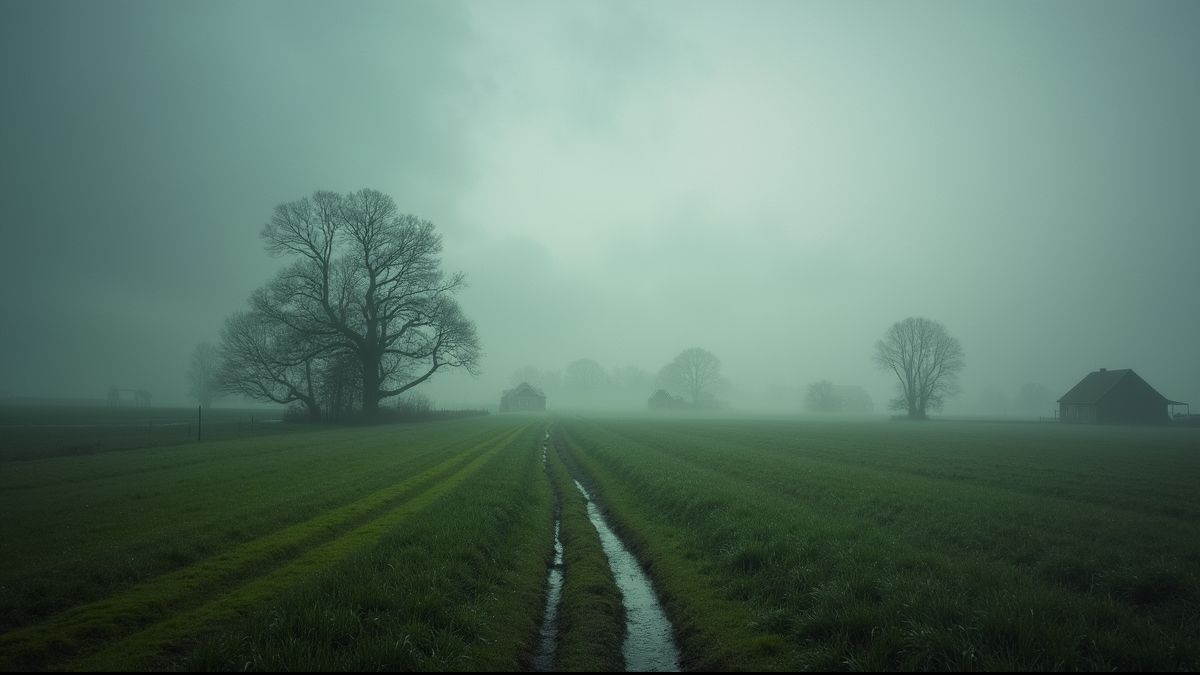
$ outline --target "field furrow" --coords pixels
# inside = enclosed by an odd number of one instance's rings
[[[571,457],[588,473],[617,525],[643,558],[666,596],[667,609],[682,630],[688,663],[699,668],[809,669],[813,668],[940,669],[1178,668],[1197,663],[1200,628],[1193,609],[1200,598],[1200,548],[1196,523],[1128,509],[1116,494],[1112,504],[1094,504],[1065,495],[1039,494],[864,463],[844,462],[803,451],[814,442],[798,424],[786,443],[736,423],[737,436],[719,422],[702,422],[683,432],[665,423],[572,420],[562,425]],[[946,441],[936,426],[908,430],[933,448]],[[1164,437],[1163,455],[1176,456],[1175,437]],[[1052,436],[1044,451],[1066,462]],[[907,459],[913,467],[928,459],[915,449]],[[1195,459],[1181,462],[1178,471],[1195,471]]]
[[[90,670],[138,669],[144,666],[162,650],[188,634],[237,617],[248,608],[284,593],[295,584],[321,570],[339,562],[358,550],[375,543],[389,531],[436,500],[455,489],[466,479],[486,464],[527,428],[523,427],[484,445],[487,450],[476,454],[457,470],[423,477],[424,488],[398,504],[391,505],[385,512],[337,537],[307,550],[276,569],[229,590],[215,599],[187,611],[171,613],[168,618],[117,642],[109,644],[98,652],[71,664],[71,669]]]
[[[230,597],[254,597],[286,585],[289,581],[355,548],[441,495],[479,467],[523,431],[520,427],[464,447],[442,449],[447,458],[418,474],[308,520],[236,546],[210,558],[126,589],[111,597],[65,611],[47,621],[0,635],[0,667],[10,668],[55,662],[140,630],[161,617],[192,616],[191,622],[215,611]],[[218,593],[226,593],[221,601],[210,601]],[[167,624],[187,626],[171,618]],[[233,605],[235,612],[245,601]]]

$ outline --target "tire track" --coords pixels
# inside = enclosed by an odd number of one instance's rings
[[[167,643],[176,632],[227,616],[273,592],[279,592],[296,579],[346,555],[419,510],[471,474],[509,444],[527,427],[522,426],[511,432],[488,439],[404,481],[322,515],[261,538],[242,544],[204,561],[161,576],[112,597],[69,610],[45,622],[0,635],[0,667],[10,669],[28,666],[44,668],[87,652],[92,647],[118,640],[87,660],[113,664],[94,669],[128,669],[118,665],[131,657],[130,642],[154,644]],[[204,597],[223,588],[229,589],[223,597],[205,603]],[[166,612],[176,610],[181,605],[194,608],[156,622]]]

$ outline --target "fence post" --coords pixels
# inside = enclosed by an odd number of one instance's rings
[[[197,440],[198,442],[202,440],[202,405],[198,405],[197,424]]]

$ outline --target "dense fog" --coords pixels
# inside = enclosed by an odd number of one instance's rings
[[[277,205],[324,191],[378,190],[441,234],[443,269],[467,276],[457,301],[479,332],[479,375],[446,369],[416,389],[443,407],[496,406],[501,392],[529,378],[547,391],[550,405],[643,409],[662,368],[686,348],[701,347],[720,359],[721,379],[713,394],[732,411],[801,411],[811,382],[860,386],[884,414],[897,379],[871,361],[887,328],[908,316],[938,320],[962,346],[965,362],[948,414],[1017,414],[1020,387],[1039,383],[1052,395],[1037,414],[1052,415],[1053,401],[1093,369],[1132,368],[1168,398],[1200,405],[1200,69],[1200,6],[1193,2],[625,3],[8,2],[0,31],[2,185],[0,267],[0,397],[102,400],[111,386],[149,390],[156,405],[189,405],[187,366],[197,343],[217,343],[223,322],[287,261],[269,254],[260,233]],[[607,383],[590,389],[567,376],[592,360]]]

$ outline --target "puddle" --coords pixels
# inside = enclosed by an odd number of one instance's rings
[[[623,651],[627,671],[665,671],[676,672],[680,670],[678,651],[674,643],[672,627],[661,607],[648,579],[635,558],[612,530],[585,488],[576,479],[575,484],[586,500],[589,518],[597,531],[617,584],[622,594],[627,620]]]
[[[546,607],[540,632],[539,649],[533,663],[534,670],[540,672],[556,671],[554,659],[558,635],[557,618],[563,583],[563,547],[560,537],[560,520],[555,521],[554,559],[548,577],[548,591]]]

